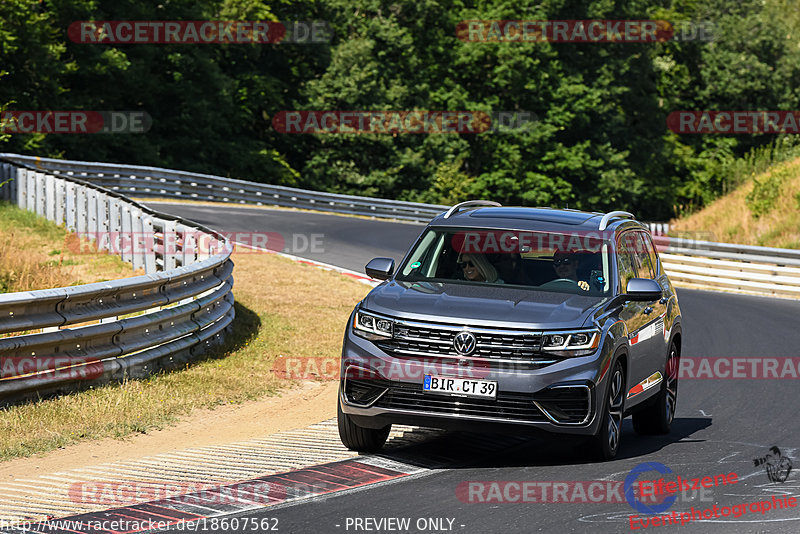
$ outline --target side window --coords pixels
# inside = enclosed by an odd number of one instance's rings
[[[634,252],[635,250],[635,234],[632,233],[622,234],[618,242],[617,251],[617,263],[621,287],[620,292],[625,293],[628,281],[632,278],[637,277]]]
[[[652,240],[650,236],[643,234],[648,253],[655,276],[656,278],[659,274],[659,260]]]
[[[409,276],[414,269],[420,269],[419,273],[427,273],[432,271],[432,267],[429,263],[431,256],[431,247],[434,240],[438,236],[434,230],[429,230],[418,244],[407,264],[404,268],[402,274],[404,276]]]
[[[649,251],[649,240],[643,232],[636,232],[636,237],[635,256],[638,274],[642,278],[646,278],[655,279],[656,268],[652,261]]]

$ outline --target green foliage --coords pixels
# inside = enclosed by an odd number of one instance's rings
[[[419,201],[438,204],[451,205],[474,198],[477,193],[475,178],[462,171],[464,158],[459,158],[454,161],[442,161],[435,170],[431,187],[420,196]]]
[[[129,0],[3,0],[0,4],[0,65],[7,74],[0,83],[0,103],[11,101],[14,109],[142,110],[150,114],[154,125],[148,134],[86,136],[13,134],[3,150],[39,155],[160,166],[335,192],[444,203],[470,198],[489,198],[508,204],[567,206],[593,210],[628,209],[645,219],[662,219],[697,209],[775,163],[800,155],[800,147],[794,139],[754,135],[678,135],[666,130],[666,116],[676,110],[751,110],[800,109],[800,86],[789,81],[800,79],[800,15],[789,0],[663,0],[655,5],[644,0],[491,0],[397,2],[393,0],[173,0],[164,3]],[[65,29],[75,20],[326,20],[335,32],[329,43],[228,45],[94,45],[69,42]],[[478,134],[400,135],[285,135],[271,128],[271,118],[281,110],[416,110],[525,111],[537,117],[531,128]],[[474,43],[459,41],[454,28],[463,19],[654,19],[713,22],[713,41],[672,41],[646,44]]]
[[[753,178],[754,184],[752,191],[745,197],[745,202],[754,218],[758,218],[770,212],[775,206],[775,202],[780,196],[782,187],[787,179],[791,178],[791,173],[783,167],[779,169],[775,169],[765,177],[760,180]]]
[[[762,174],[771,167],[800,156],[800,142],[794,135],[786,135],[764,145],[756,146],[743,156],[739,158],[728,156],[725,160],[720,162],[717,172],[726,178],[726,191],[729,191],[742,184],[754,176]]]

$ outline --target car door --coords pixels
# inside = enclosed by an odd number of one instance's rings
[[[650,303],[631,301],[627,301],[622,306],[619,316],[626,326],[628,334],[629,362],[627,387],[629,391],[642,382],[652,374],[650,356],[648,352],[647,343],[642,342],[639,337],[644,329],[651,321],[652,311],[645,313]],[[620,293],[626,293],[628,279],[639,277],[639,259],[636,255],[637,239],[637,232],[629,231],[620,235],[617,240],[617,263],[620,287]]]
[[[636,344],[641,344],[642,348],[646,355],[643,360],[645,367],[644,375],[649,376],[656,371],[663,368],[667,351],[664,333],[667,298],[664,297],[669,294],[668,286],[665,275],[660,272],[660,266],[657,261],[651,240],[645,232],[637,231],[634,251],[634,256],[638,277],[656,280],[662,288],[663,294],[661,299],[646,303],[642,312],[645,317],[645,323],[638,331],[635,338]],[[667,291],[663,291],[666,285]]]

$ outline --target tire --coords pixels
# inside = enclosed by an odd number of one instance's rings
[[[671,342],[665,366],[665,375],[660,391],[653,404],[642,410],[632,415],[634,430],[641,435],[661,435],[669,433],[674,416],[677,402],[678,380],[678,352],[675,343]]]
[[[339,435],[342,442],[348,449],[359,452],[375,452],[381,449],[386,441],[391,429],[391,424],[379,429],[374,429],[361,427],[353,423],[350,417],[342,411],[341,406],[337,401],[337,415]]]
[[[590,439],[590,443],[592,454],[598,460],[605,461],[613,459],[617,454],[620,442],[624,409],[625,389],[625,378],[622,364],[617,360],[609,377],[609,382],[607,394],[599,409],[603,410],[600,427],[597,434]]]

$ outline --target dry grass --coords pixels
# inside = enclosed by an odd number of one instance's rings
[[[68,286],[121,278],[134,275],[129,264],[123,262],[117,257],[106,253],[88,252],[88,248],[81,249],[73,245],[74,241],[64,228],[10,204],[0,202],[0,293],[32,290]]]
[[[111,437],[120,438],[134,433],[163,428],[194,410],[247,401],[273,394],[286,383],[272,372],[273,362],[278,355],[302,357],[311,356],[336,357],[340,354],[342,334],[349,312],[370,288],[335,273],[296,263],[275,255],[242,251],[234,253],[235,269],[236,322],[228,346],[218,350],[214,357],[193,365],[182,371],[156,375],[146,380],[126,382],[0,410],[0,461],[50,450],[84,440]]]
[[[760,181],[764,180],[771,172],[782,171],[789,177],[784,180],[774,208],[757,219],[753,216],[745,200],[748,194],[753,190],[754,184],[752,180],[693,215],[671,222],[671,233],[678,235],[684,233],[698,233],[705,239],[722,242],[785,248],[800,248],[800,158],[774,166],[771,170],[755,178]]]

